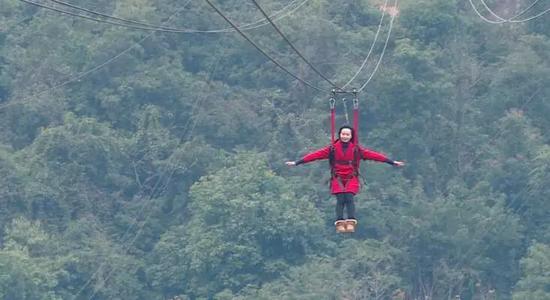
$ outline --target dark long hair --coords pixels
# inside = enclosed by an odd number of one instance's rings
[[[343,129],[349,129],[351,132],[351,137],[350,142],[356,143],[355,142],[355,133],[354,129],[350,126],[349,125],[345,125],[341,127],[340,128],[338,131],[338,135],[336,141],[340,140],[340,135]]]

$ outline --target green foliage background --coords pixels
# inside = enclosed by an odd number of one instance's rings
[[[525,23],[489,24],[476,16],[467,0],[402,0],[382,64],[360,98],[362,144],[408,163],[403,170],[366,162],[362,171],[367,184],[356,198],[359,227],[355,234],[341,237],[333,232],[334,205],[325,183],[329,176],[326,162],[289,169],[283,163],[328,143],[328,95],[311,89],[283,73],[234,32],[210,34],[152,33],[64,16],[14,0],[2,0],[0,10],[0,299],[455,299],[549,299],[550,282],[550,187],[550,13]],[[341,84],[353,76],[374,41],[384,2],[372,0],[310,0],[292,14],[276,22],[298,48],[329,78]],[[172,27],[207,30],[229,27],[205,2],[135,0],[93,1],[76,0],[71,3],[108,14]],[[296,56],[269,25],[245,32],[291,71],[323,88],[330,88]],[[250,1],[220,0],[214,2],[240,25],[262,18]],[[357,87],[368,79],[381,52],[390,21],[387,15],[368,66],[353,84]],[[531,2],[519,1],[487,1],[502,16],[511,16]],[[289,1],[259,1],[269,13],[283,8]],[[539,1],[531,14],[548,9],[549,1]],[[81,75],[124,51],[121,56],[98,69]],[[343,124],[343,105],[338,101],[339,123]]]

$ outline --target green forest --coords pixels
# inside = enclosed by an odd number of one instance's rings
[[[247,0],[63,0],[0,0],[0,299],[134,299],[225,300],[229,299],[550,300],[550,24],[550,0],[256,0],[291,43],[287,43],[253,3]],[[355,198],[358,223],[355,234],[336,234],[334,224],[335,199],[329,192],[330,167],[326,161],[290,168],[284,163],[330,144],[329,101],[333,87],[320,74],[336,84],[359,88],[359,143],[407,164],[402,169],[375,162],[364,162],[360,169],[365,184]],[[338,126],[351,120],[351,98],[339,94],[335,102]],[[251,42],[247,41],[210,4],[215,5]]]

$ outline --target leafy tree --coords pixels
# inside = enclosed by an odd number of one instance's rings
[[[515,287],[513,295],[513,300],[519,300],[528,299],[539,300],[550,298],[548,271],[550,267],[550,249],[547,244],[535,243],[529,248],[527,256],[521,259],[522,273],[523,273],[522,277]]]
[[[259,278],[269,278],[277,275],[286,270],[289,264],[301,262],[313,246],[318,235],[321,226],[318,213],[310,202],[305,197],[297,195],[283,179],[272,172],[261,155],[250,152],[240,152],[230,158],[226,166],[210,175],[204,177],[191,188],[191,201],[189,205],[190,218],[184,227],[174,228],[171,233],[166,233],[156,249],[155,259],[156,265],[151,271],[154,284],[170,290],[192,291],[196,295],[207,296],[227,288],[235,291],[249,284],[257,284]]]
[[[59,239],[46,233],[37,222],[31,222],[23,218],[13,219],[6,231],[5,243],[0,250],[0,296],[5,299],[36,299],[59,300],[68,295],[60,285],[69,275],[68,271],[63,267],[72,260],[70,256],[61,255],[59,251]]]
[[[26,212],[27,208],[23,199],[23,185],[24,175],[20,173],[22,171],[17,169],[18,165],[13,158],[13,154],[7,149],[0,148],[0,176],[2,180],[0,184],[0,230],[2,230],[2,237],[4,227],[10,220],[19,214]]]

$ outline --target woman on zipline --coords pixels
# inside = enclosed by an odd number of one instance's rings
[[[355,141],[353,128],[349,126],[344,126],[339,129],[338,138],[333,144],[305,155],[303,158],[297,161],[287,161],[286,165],[291,166],[295,166],[317,160],[329,159],[331,170],[331,193],[335,195],[337,200],[336,205],[336,220],[335,224],[337,232],[341,233],[346,232],[354,232],[357,221],[355,217],[355,212],[354,195],[358,193],[360,189],[359,172],[360,160],[372,160],[387,163],[399,167],[403,166],[405,162],[391,160],[382,154],[360,146]],[[347,219],[344,219],[344,207],[346,207],[347,215]]]

